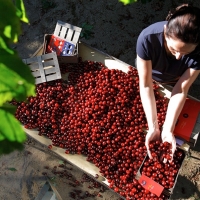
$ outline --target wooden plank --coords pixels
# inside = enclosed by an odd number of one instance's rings
[[[57,23],[54,31],[54,35],[59,36],[60,36],[61,30],[62,27]]]
[[[28,65],[31,70],[31,71],[35,71],[39,69],[39,67],[38,63],[33,63],[30,65],[29,63]]]
[[[57,57],[56,53],[54,52],[50,53],[42,55],[41,54],[41,59],[44,61],[50,59],[56,59]]]
[[[74,30],[74,34],[72,39],[73,43],[77,43],[78,39],[79,41],[80,33],[75,31]]]
[[[87,172],[91,175],[95,177],[96,173],[97,174],[99,175],[101,180],[104,181],[105,179],[100,173],[98,168],[93,164],[92,163],[87,161],[87,157],[81,154],[65,154],[65,150],[61,148],[54,146],[53,145],[52,151],[53,151],[58,155],[62,157],[62,158],[66,160],[70,163],[76,166],[82,170]],[[45,137],[41,136],[38,135],[38,131],[37,130],[33,130],[27,129],[23,127],[26,133],[33,138],[42,144],[48,147],[48,146],[52,144],[51,140]]]
[[[26,63],[25,64],[29,65],[27,64],[37,63],[38,62],[37,57],[30,57],[32,58],[24,59],[22,60]]]
[[[53,60],[48,60],[43,63],[44,68],[47,67],[51,66],[55,66],[55,61]]]
[[[64,38],[66,38],[66,34],[68,34],[69,29],[63,26],[62,27],[59,37]]]
[[[49,81],[52,81],[57,79],[57,75],[56,74],[53,74],[46,76],[47,83]]]
[[[40,71],[39,70],[37,71],[32,72],[32,75],[36,78],[40,77],[41,79]]]
[[[55,67],[51,67],[46,69],[45,68],[45,73],[47,77],[49,74],[56,74],[56,68]]]
[[[42,57],[41,56],[37,56],[39,67],[40,74],[42,82],[46,82],[46,79],[44,70],[42,61]]]
[[[76,43],[72,41],[72,37],[74,32],[72,29],[69,29],[67,34],[65,38],[66,40],[67,41],[72,42],[74,44],[75,43],[76,45]]]
[[[63,27],[63,26],[67,28],[72,29],[78,32],[81,32],[82,28],[81,28],[77,26],[75,26],[71,24],[58,20],[56,25],[56,29],[60,29],[57,27]]]
[[[43,82],[42,81],[41,77],[39,77],[35,79],[35,84],[39,84]]]
[[[50,75],[55,74],[55,78],[57,79],[56,67],[55,69],[55,67],[51,67],[49,68],[48,68],[44,70],[46,77]],[[33,76],[36,77],[41,77],[41,74],[39,70],[35,70],[37,71],[32,71]]]

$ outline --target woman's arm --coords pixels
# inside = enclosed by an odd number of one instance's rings
[[[176,148],[175,138],[173,141],[173,132],[178,118],[183,107],[190,87],[200,73],[200,70],[187,69],[183,75],[181,77],[174,87],[172,91],[171,97],[169,102],[165,121],[163,126],[162,135],[162,141],[164,142],[166,141],[172,144],[172,152],[173,154]]]
[[[144,60],[137,56],[137,68],[139,77],[139,81],[140,93],[142,103],[147,120],[149,130],[146,136],[146,139],[145,144],[147,148],[147,152],[150,158],[152,158],[149,148],[149,142],[155,140],[159,140],[160,138],[160,132],[157,119],[157,111],[154,93],[153,89],[152,72],[152,62],[149,60]]]

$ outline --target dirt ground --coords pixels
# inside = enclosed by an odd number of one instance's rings
[[[87,40],[83,38],[81,40],[92,46],[129,64],[134,66],[136,40],[143,28],[154,22],[164,20],[170,8],[185,2],[191,1],[182,1],[164,0],[166,1],[153,0],[149,3],[144,4],[140,3],[136,3],[125,6],[116,0],[103,0],[99,1],[89,0],[34,0],[36,1],[26,0],[24,2],[30,24],[22,24],[23,31],[18,43],[12,47],[17,50],[21,58],[29,58],[43,43],[44,34],[53,32],[58,19],[59,20],[81,27],[84,22],[93,26],[94,36]],[[29,137],[24,145],[25,149],[21,152],[17,151],[0,157],[0,200],[33,200],[35,199],[46,180],[46,174],[50,178],[63,200],[80,199],[80,195],[88,197],[84,199],[119,200],[120,198],[117,194],[103,186],[94,188],[95,182],[89,179],[84,172],[64,161],[45,146]],[[200,138],[195,146],[190,149],[190,156],[186,157],[180,172],[174,192],[170,199],[186,199],[195,200],[200,199]],[[192,86],[189,93],[196,98],[200,100],[200,76]],[[200,0],[192,0],[193,4],[200,7]],[[89,191],[91,196],[87,195]]]

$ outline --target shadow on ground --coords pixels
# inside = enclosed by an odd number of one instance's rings
[[[200,84],[196,82],[199,82],[200,80],[200,75],[196,80],[195,82],[191,87],[189,91],[189,95],[190,95],[200,100],[200,90],[199,87],[200,89]]]
[[[200,199],[200,192],[198,190],[197,186],[194,184],[189,180],[186,177],[179,175],[177,181],[176,185],[173,191],[174,191],[173,194],[172,194],[170,199],[173,200],[179,199],[180,200],[185,199],[189,199],[191,198],[191,194],[194,194],[194,199]]]

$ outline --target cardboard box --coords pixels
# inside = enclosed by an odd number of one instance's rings
[[[196,135],[197,138],[194,138],[193,133],[194,128],[198,118],[200,111],[200,101],[194,100],[196,99],[187,98],[185,102],[184,106],[178,118],[174,131],[175,136],[185,140],[186,142],[191,143],[195,145],[196,142],[198,137],[198,132]]]
[[[187,152],[183,149],[181,147],[177,147],[177,151],[178,149],[179,153],[182,153],[182,155],[179,159],[179,164],[181,165],[178,171],[174,180],[174,184],[172,188],[166,188],[155,181],[151,178],[146,175],[142,174],[143,166],[144,168],[144,164],[149,158],[147,154],[143,161],[136,175],[136,178],[141,185],[147,190],[156,195],[159,197],[162,195],[165,195],[166,198],[170,199],[170,197],[173,193],[173,191],[176,185],[180,170],[182,166],[182,164],[186,156]],[[158,176],[159,169],[156,169],[156,172],[153,173],[156,173]],[[151,176],[153,172],[150,172]],[[163,177],[165,176],[164,174]],[[168,176],[170,175],[165,175]]]
[[[199,136],[200,128],[200,100],[193,97],[194,96],[188,95],[182,110],[177,120],[175,127],[174,133],[175,135],[177,140],[180,140],[181,144],[182,143],[188,144],[191,147],[195,147],[197,141]],[[166,98],[170,99],[171,95],[171,93],[172,89],[174,88],[168,85],[163,85],[159,84],[160,88],[159,91],[161,94],[161,95],[166,97]]]
[[[49,43],[47,46],[46,52],[48,53],[55,52],[59,56],[70,56],[74,55],[75,47],[75,45],[64,40],[54,35],[52,35]]]
[[[82,30],[82,28],[66,23],[62,22],[63,21],[58,21],[57,23],[53,34],[45,34],[44,38],[43,49],[43,54],[49,53],[50,52],[50,48],[48,48],[49,45],[52,39],[56,37],[58,40],[63,41],[66,43],[64,44],[68,44],[67,47],[68,54],[67,55],[62,53],[62,51],[55,51],[57,52],[58,62],[62,64],[69,63],[78,63],[78,56],[79,58],[78,51],[78,43],[80,34]],[[58,47],[59,45],[57,44],[54,46]],[[63,48],[65,45],[63,46],[64,43],[62,43]],[[72,48],[72,49],[69,48],[73,47]]]

